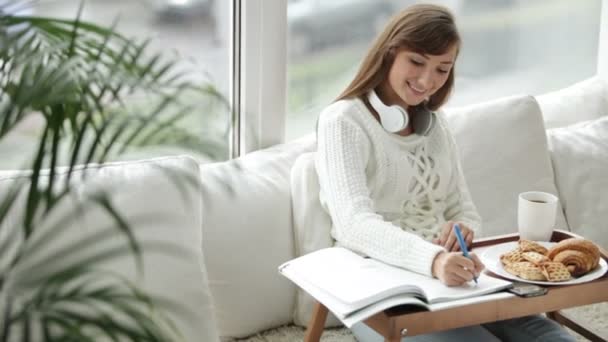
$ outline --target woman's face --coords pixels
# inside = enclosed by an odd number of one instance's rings
[[[381,86],[379,95],[386,105],[401,105],[402,107],[415,106],[427,99],[441,88],[445,83],[454,64],[457,53],[457,47],[455,46],[448,50],[445,54],[439,55],[428,55],[405,50],[399,50],[389,71],[388,77]]]

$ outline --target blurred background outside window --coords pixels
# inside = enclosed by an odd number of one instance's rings
[[[456,88],[447,106],[459,106],[513,94],[540,94],[565,87],[596,74],[601,0],[572,1],[568,0],[435,0],[453,10],[463,38],[463,45],[456,68]],[[285,140],[289,141],[312,132],[320,111],[335,99],[352,78],[365,52],[393,14],[418,0],[286,0],[287,4],[287,86]],[[183,66],[192,80],[211,83],[227,100],[232,84],[230,73],[231,43],[229,35],[233,17],[229,0],[86,0],[82,18],[109,27],[118,19],[117,31],[139,40],[151,38],[151,51],[174,55],[186,60]],[[194,97],[184,99],[195,107],[180,123],[180,128],[203,139],[202,144],[186,149],[169,144],[149,146],[129,158],[141,158],[172,154],[189,154],[204,162],[229,159],[230,107],[213,99]],[[41,118],[31,117],[0,144],[0,170],[19,167],[34,148],[34,141],[41,125]],[[76,17],[81,0],[39,0],[21,13],[72,19]],[[132,102],[136,107],[149,105],[146,101],[135,97]],[[276,72],[283,72],[278,65]]]
[[[180,70],[185,70],[189,80],[202,84],[210,83],[227,100],[231,83],[229,77],[230,40],[228,36],[231,23],[230,2],[225,0],[87,0],[84,4],[82,19],[110,28],[116,21],[116,31],[140,42],[150,38],[149,52],[156,53],[161,52],[169,58],[177,57],[184,62],[179,65]],[[131,159],[176,154],[188,154],[203,162],[228,159],[230,118],[228,106],[217,99],[207,95],[191,94],[182,100],[195,108],[186,114],[177,124],[177,128],[202,139],[185,147],[178,147],[173,144],[147,146],[127,157]],[[41,117],[30,116],[0,144],[0,169],[11,169],[21,167],[35,148],[34,143],[42,127],[43,121]],[[32,2],[25,8],[19,10],[19,14],[71,19],[77,16],[80,0],[41,0]],[[148,100],[139,98],[135,95],[132,99],[134,106],[151,106]]]
[[[454,14],[463,39],[463,45],[456,67],[455,91],[446,106],[459,106],[513,94],[527,94],[536,95],[562,88],[596,74],[601,5],[601,0],[573,1],[565,0],[440,0],[432,2],[449,7]],[[335,99],[351,80],[372,40],[382,29],[389,17],[403,8],[419,1],[387,0],[288,0],[288,60],[287,72],[288,88],[286,130],[286,140],[290,140],[314,131],[315,122],[321,110]]]

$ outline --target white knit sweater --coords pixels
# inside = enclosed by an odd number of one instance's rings
[[[412,134],[405,137],[386,132],[360,99],[338,101],[327,107],[320,115],[318,126],[318,149],[315,162],[321,188],[320,199],[332,219],[332,235],[339,245],[380,260],[427,275],[431,275],[432,261],[443,248],[429,241],[438,236],[443,223],[448,220],[462,222],[474,230],[479,231],[481,220],[471,199],[462,173],[455,143],[441,114],[436,114],[436,123],[427,136]]]

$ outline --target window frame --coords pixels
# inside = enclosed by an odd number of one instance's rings
[[[233,54],[233,94],[239,98],[232,97],[235,108],[233,115],[234,132],[238,132],[239,137],[232,140],[231,156],[236,157],[260,149],[284,142],[286,110],[287,64],[287,0],[233,0],[235,18],[232,37],[236,39]]]
[[[602,4],[600,24],[599,44],[598,53],[598,57],[597,74],[603,79],[608,81],[608,0],[602,0]]]

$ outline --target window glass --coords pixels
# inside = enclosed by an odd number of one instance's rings
[[[189,154],[202,162],[228,159],[230,122],[228,96],[231,83],[229,79],[229,65],[230,43],[228,35],[232,17],[229,1],[199,0],[89,0],[84,2],[82,19],[110,28],[116,22],[116,31],[140,42],[150,38],[148,50],[151,54],[162,53],[167,59],[179,59],[178,70],[184,72],[186,79],[201,85],[211,84],[221,97],[198,94],[184,94],[181,100],[191,108],[174,124],[176,129],[161,139],[153,139],[124,158],[143,158],[174,154]],[[31,115],[0,144],[0,168],[6,169],[23,167],[35,145],[35,141],[43,123],[42,118]],[[76,19],[81,0],[62,0],[42,1],[24,1],[28,6],[19,8],[19,14],[71,19]],[[141,98],[136,94],[130,99],[134,108],[148,109],[156,99]]]
[[[601,0],[574,2],[566,0],[539,0],[535,1],[513,0],[441,0],[433,2],[447,6],[452,10],[463,38],[463,46],[457,64],[455,91],[447,105],[455,106],[468,104],[517,93],[536,95],[561,88],[596,74]],[[352,78],[371,42],[390,16],[415,1],[379,0],[346,0],[334,1],[312,0],[290,0],[288,4],[288,50],[289,60],[287,69],[288,85],[286,139],[290,140],[314,131],[315,122],[321,110],[333,100]]]

